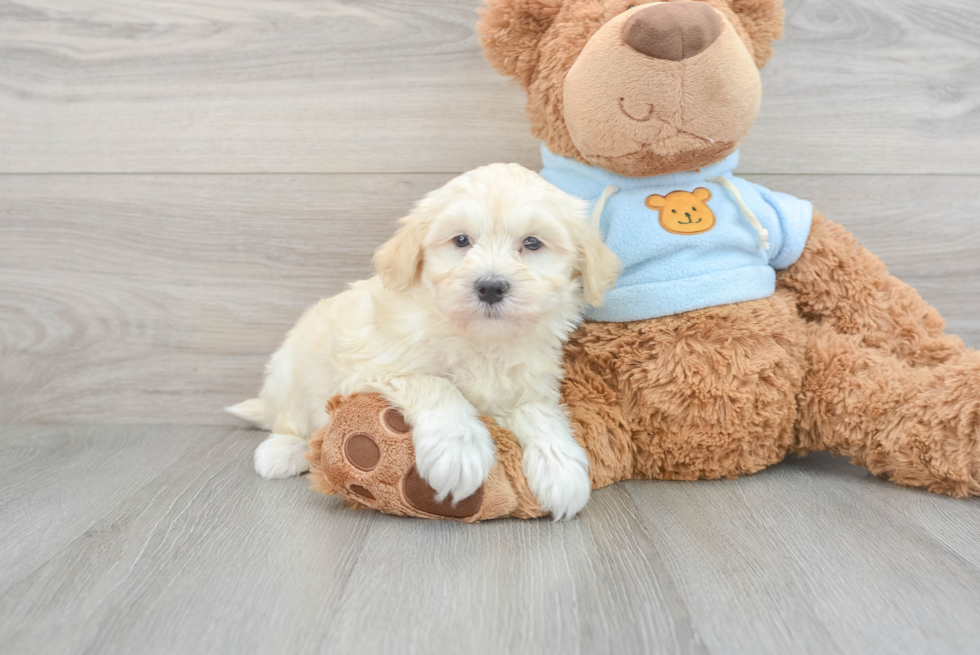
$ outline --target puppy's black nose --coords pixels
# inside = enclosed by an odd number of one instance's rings
[[[498,278],[482,278],[475,283],[475,289],[480,301],[491,305],[499,302],[504,299],[509,288],[509,284],[505,281]]]

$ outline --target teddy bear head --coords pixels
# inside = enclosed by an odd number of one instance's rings
[[[534,134],[554,153],[630,177],[643,177],[697,169],[725,158],[737,149],[757,116],[761,98],[761,85],[758,69],[770,58],[772,41],[782,35],[782,0],[671,0],[652,2],[641,0],[487,0],[478,28],[486,57],[501,72],[517,79],[527,92],[527,112]]]

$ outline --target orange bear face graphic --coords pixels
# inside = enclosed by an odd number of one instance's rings
[[[659,221],[661,226],[670,233],[681,235],[690,235],[703,233],[712,229],[716,222],[715,216],[706,203],[712,196],[710,191],[705,188],[697,188],[693,192],[681,191],[670,192],[667,196],[653,195],[648,197],[645,202],[646,206],[651,209],[659,211]]]

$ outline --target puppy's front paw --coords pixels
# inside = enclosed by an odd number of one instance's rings
[[[588,469],[589,465],[585,451],[574,441],[551,441],[539,440],[528,445],[524,450],[522,465],[529,487],[542,509],[550,513],[555,520],[569,519],[576,515],[585,505],[589,499],[591,486]]]
[[[454,503],[470,496],[482,485],[495,462],[495,446],[485,425],[472,413],[457,413],[426,411],[415,417],[413,429],[413,441],[418,471],[421,476],[437,493],[436,500],[440,502],[450,495]]]
[[[296,436],[281,434],[272,434],[256,448],[254,455],[254,465],[256,473],[265,479],[273,479],[291,477],[307,471],[310,463],[304,458],[307,448],[306,440]]]

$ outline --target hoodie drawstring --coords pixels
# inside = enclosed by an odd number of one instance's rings
[[[762,226],[760,221],[746,204],[736,186],[732,180],[726,177],[720,176],[716,177],[706,178],[706,182],[719,184],[725,188],[732,195],[742,212],[757,232],[759,236],[759,246],[764,250],[769,251],[768,235],[768,231]]]
[[[611,196],[619,191],[617,187],[609,185],[605,188],[594,206],[592,214],[592,228],[602,236],[601,229],[601,218],[604,207],[607,201]]]

